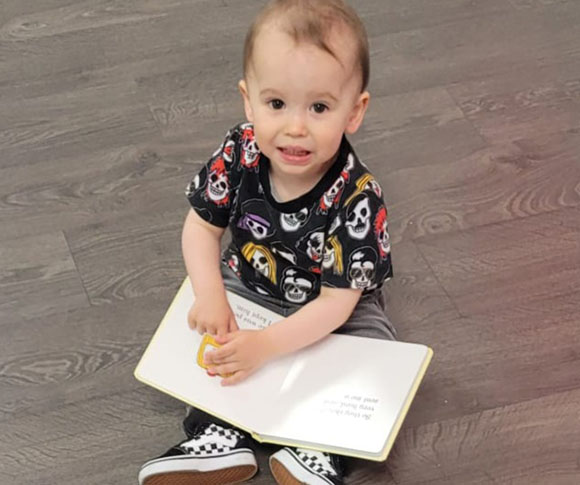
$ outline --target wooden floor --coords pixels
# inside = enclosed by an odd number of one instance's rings
[[[436,355],[387,463],[354,462],[347,484],[480,484],[559,485],[580,483],[580,1],[574,0],[353,0],[368,27],[372,46],[371,109],[353,144],[383,184],[389,209],[396,277],[387,288],[390,313],[402,339],[430,344]],[[180,228],[187,209],[184,186],[243,113],[235,82],[239,78],[243,35],[262,1],[192,0],[1,0],[0,11],[0,484],[135,484],[139,465],[179,441],[183,405],[138,383],[131,373],[185,273],[180,252]],[[260,449],[261,472],[251,483],[272,484],[266,461],[269,448]]]

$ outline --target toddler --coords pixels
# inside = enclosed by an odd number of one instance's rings
[[[345,135],[357,132],[368,106],[369,50],[365,30],[355,11],[340,0],[274,0],[267,4],[252,25],[244,46],[244,77],[239,83],[247,120],[228,131],[225,140],[187,187],[186,194],[191,207],[183,228],[183,257],[197,298],[188,315],[189,325],[201,333],[213,334],[222,347],[205,355],[210,373],[222,376],[222,385],[236,385],[269,361],[307,346],[334,332],[393,340],[396,332],[385,315],[381,286],[392,274],[387,216],[380,185],[355,154]],[[143,465],[138,479],[142,485],[229,484],[248,480],[258,471],[250,439],[244,432],[192,408],[183,423],[187,438],[162,456]],[[342,484],[343,468],[340,458],[334,455],[303,449],[282,448],[272,455],[268,464],[278,484]],[[260,331],[239,330],[226,297],[226,289],[256,302],[284,316],[282,320]],[[220,242],[227,226],[233,236],[228,248],[220,255]]]

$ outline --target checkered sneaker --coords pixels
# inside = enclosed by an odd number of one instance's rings
[[[342,476],[343,471],[342,464],[338,456],[323,452],[298,448],[297,449],[283,448],[270,457],[270,467],[273,475],[279,485],[299,485],[303,484],[314,485],[343,485]]]
[[[337,475],[337,472],[332,465],[330,460],[330,456],[328,453],[297,448],[295,451],[298,456],[307,467],[318,474],[333,476]]]
[[[184,441],[173,447],[163,455],[144,464],[139,473],[139,485],[161,485],[195,483],[210,483],[214,485],[224,485],[237,483],[248,480],[257,472],[257,464],[253,450],[249,447],[249,439],[240,431],[213,423],[204,423],[195,426],[188,434],[188,438]]]
[[[244,436],[241,432],[230,428],[224,428],[219,425],[211,423],[191,439],[180,444],[183,449],[195,456],[200,456],[215,455],[232,450],[236,445]]]

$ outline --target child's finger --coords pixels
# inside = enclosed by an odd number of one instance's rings
[[[224,363],[231,357],[235,354],[235,349],[227,347],[221,347],[221,348],[207,352],[204,356],[204,360],[206,364],[209,363]]]
[[[225,325],[220,325],[217,329],[216,333],[216,337],[224,337],[229,331],[229,322],[225,322]]]
[[[234,374],[230,376],[223,379],[222,378],[221,385],[224,386],[229,386],[234,385],[246,379],[249,374],[249,372],[244,370],[236,372]]]
[[[213,365],[208,369],[210,373],[216,373],[223,376],[227,374],[231,374],[239,370],[239,363],[228,363],[226,364],[219,364]]]
[[[207,351],[203,356],[203,362],[206,366],[207,365],[214,363],[215,361],[214,351]]]
[[[228,333],[224,335],[218,335],[215,337],[215,341],[219,344],[221,345],[225,345],[231,341],[232,339],[233,334],[232,333]]]

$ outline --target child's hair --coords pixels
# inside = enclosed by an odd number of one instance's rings
[[[365,28],[354,9],[341,0],[271,0],[260,13],[254,21],[249,30],[245,40],[243,70],[245,78],[248,72],[255,40],[261,28],[270,20],[274,18],[281,19],[281,24],[287,33],[297,42],[308,42],[313,44],[337,58],[336,53],[328,46],[328,39],[333,28],[338,24],[346,26],[354,36],[357,53],[357,57],[362,79],[361,93],[368,85],[370,73],[368,40]]]

